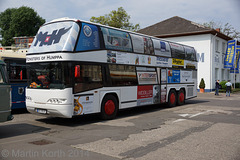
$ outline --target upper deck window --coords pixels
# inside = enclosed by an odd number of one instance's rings
[[[126,32],[116,30],[108,28],[102,27],[101,28],[103,35],[105,45],[106,49],[115,50],[125,51],[132,52],[132,45],[131,43],[129,34]]]
[[[79,26],[77,23],[70,21],[64,21],[66,22],[62,22],[52,23],[42,26],[39,30],[29,50],[28,54],[34,53],[47,52],[66,51],[73,51],[79,31]]]
[[[133,44],[133,48],[134,52],[138,53],[142,53],[146,54],[153,55],[153,43],[151,39],[147,37],[137,35],[133,34],[130,34],[132,39]]]
[[[171,52],[170,47],[168,42],[160,40],[155,39],[151,39],[153,40],[155,55],[167,57],[171,57]]]
[[[79,39],[77,44],[76,51],[80,51],[95,50],[100,49],[100,45],[98,28],[97,26],[85,23],[82,23],[81,31]]]
[[[194,48],[190,47],[184,46],[186,54],[186,59],[189,60],[196,61],[196,53]]]
[[[185,59],[185,54],[184,47],[181,45],[174,43],[169,43],[171,48],[172,53],[172,57],[175,58],[181,59]]]

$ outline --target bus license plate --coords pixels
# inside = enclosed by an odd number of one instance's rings
[[[42,114],[47,114],[47,110],[43,109],[35,109],[36,112]]]

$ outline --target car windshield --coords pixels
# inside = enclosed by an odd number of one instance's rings
[[[28,87],[30,88],[43,89],[63,89],[69,87],[71,87],[72,82],[71,81],[72,74],[71,63],[65,62],[53,62],[51,63],[29,63],[27,67],[28,67]]]

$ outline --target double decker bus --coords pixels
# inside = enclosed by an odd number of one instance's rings
[[[6,68],[6,64],[2,61],[0,59],[0,122],[3,122],[8,121],[13,119],[13,116],[11,114],[11,87],[9,83]]]
[[[29,112],[51,116],[63,117],[70,118],[74,116],[95,113],[99,113],[103,119],[113,119],[117,114],[119,109],[148,105],[167,103],[171,107],[184,104],[186,99],[196,97],[197,93],[197,69],[196,52],[193,47],[180,44],[141,34],[80,20],[63,18],[65,19],[57,19],[43,25],[39,30],[26,56],[26,61],[28,68],[28,86],[26,90],[26,105]]]

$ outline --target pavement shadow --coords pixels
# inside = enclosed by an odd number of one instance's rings
[[[102,121],[99,116],[99,114],[91,114],[87,115],[82,115],[71,118],[52,117],[49,117],[40,119],[36,119],[36,121],[42,122],[47,124],[56,125],[66,126],[70,127],[74,127],[81,126],[93,123],[100,122]]]
[[[47,124],[58,125],[66,126],[71,127],[75,127],[90,124],[99,122],[103,122],[104,120],[101,119],[99,114],[91,114],[87,115],[84,115],[78,116],[71,118],[64,118],[54,117],[50,117],[39,119],[36,120]],[[168,104],[159,104],[155,105],[151,105],[141,106],[120,110],[116,118],[115,119],[123,118],[133,116],[154,112],[162,110],[169,108],[167,105]],[[186,104],[185,105],[202,103],[210,102],[206,100],[200,100],[192,99],[190,100],[186,100]],[[178,107],[180,106],[175,106]]]
[[[26,108],[21,108],[19,109],[12,109],[11,112],[13,115],[22,114],[29,113]]]
[[[66,126],[71,127],[75,127],[89,124],[106,121],[100,118],[100,114],[98,113],[94,114],[84,115],[74,117],[72,118],[68,118],[50,117],[40,119],[36,119],[37,121],[42,122],[47,124],[58,125]],[[162,105],[157,104],[159,105],[151,105],[135,107],[127,109],[120,110],[116,118],[114,119],[116,119],[133,116],[135,115],[139,115],[152,112],[153,112],[168,108],[166,104],[160,104]]]
[[[207,103],[211,101],[207,100],[202,100],[196,99],[192,99],[190,100],[186,100],[184,105],[193,104],[203,103]]]
[[[22,124],[9,124],[0,126],[0,139],[5,138],[13,137],[16,136],[29,134],[34,133],[42,132],[48,130],[50,130],[50,128],[41,127],[25,123],[20,123]]]

